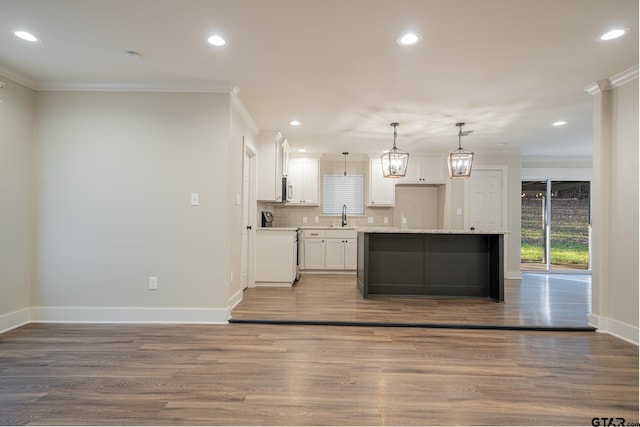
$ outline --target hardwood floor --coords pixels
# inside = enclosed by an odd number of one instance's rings
[[[415,323],[459,325],[481,325],[531,327],[587,327],[591,304],[590,276],[579,275],[524,274],[522,280],[505,280],[505,303],[498,303],[484,299],[468,298],[398,297],[378,296],[363,300],[356,289],[356,277],[352,275],[303,275],[300,281],[292,288],[250,288],[245,290],[243,300],[232,312],[232,320],[276,320]]]
[[[187,325],[89,325],[33,324],[0,335],[0,425],[447,425],[591,425],[592,418],[623,417],[627,423],[638,422],[638,347],[608,335],[589,332],[575,333],[363,327],[350,327],[230,324],[225,326]]]

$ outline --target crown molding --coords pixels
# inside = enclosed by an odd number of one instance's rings
[[[632,67],[607,79],[601,80],[590,84],[583,89],[591,95],[594,95],[602,91],[606,90],[610,90],[614,88],[619,87],[635,79],[637,79],[639,74],[638,66],[637,64]]]
[[[613,88],[618,87],[633,80],[638,78],[639,71],[638,70],[638,64],[628,69],[609,78],[610,83]]]
[[[231,103],[234,108],[243,119],[250,129],[256,135],[258,135],[260,130],[258,126],[253,118],[242,102],[238,95],[240,91],[239,86],[234,86],[230,92]]]
[[[174,92],[197,93],[228,93],[233,89],[230,84],[223,82],[208,82],[204,81],[182,82],[165,82],[155,83],[135,82],[131,83],[115,82],[75,82],[53,81],[45,81],[36,85],[35,89],[42,91],[88,91],[111,92]]]
[[[27,87],[35,91],[37,84],[37,82],[23,74],[14,71],[5,67],[0,66],[0,75],[1,75],[19,84]]]

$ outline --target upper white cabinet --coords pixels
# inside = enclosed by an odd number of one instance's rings
[[[395,205],[395,187],[397,178],[384,178],[380,157],[376,158],[370,158],[369,163],[368,202],[368,206],[373,207],[387,207]]]
[[[439,156],[427,155],[429,156],[410,156],[405,177],[399,178],[398,183],[403,184],[444,184],[446,181],[445,161],[443,157]]]
[[[257,141],[257,173],[258,177],[257,194],[257,199],[261,201],[282,202],[282,177],[286,175],[285,161],[289,151],[288,142],[283,138],[281,133],[276,131],[264,131],[259,134]]]
[[[303,157],[301,158],[289,158],[287,183],[288,187],[287,192],[287,200],[288,204],[297,205],[318,205],[319,201],[319,158]]]

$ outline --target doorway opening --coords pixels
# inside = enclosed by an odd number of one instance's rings
[[[544,271],[586,273],[590,273],[591,247],[591,205],[589,181],[569,181],[540,180],[536,181],[522,181],[521,204],[521,271]]]

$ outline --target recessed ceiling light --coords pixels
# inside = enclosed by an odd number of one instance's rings
[[[299,152],[303,153],[307,151],[306,149],[302,148],[297,150],[299,151],[297,152]]]
[[[301,124],[301,122],[297,120],[294,120],[289,123],[292,126],[300,126]]]
[[[406,46],[413,45],[418,43],[422,40],[422,36],[420,34],[416,33],[407,33],[397,38],[397,43],[402,46]]]
[[[557,121],[551,124],[554,126],[563,126],[567,124],[569,122],[565,121]]]
[[[601,36],[600,35],[600,40],[606,41],[618,38],[625,34],[625,29],[614,29],[609,31]]]
[[[209,43],[215,46],[223,46],[226,44],[226,40],[220,36],[218,35],[211,35],[207,40]]]
[[[35,42],[39,41],[38,37],[26,31],[16,31],[15,30],[14,35],[23,40],[31,42]]]

